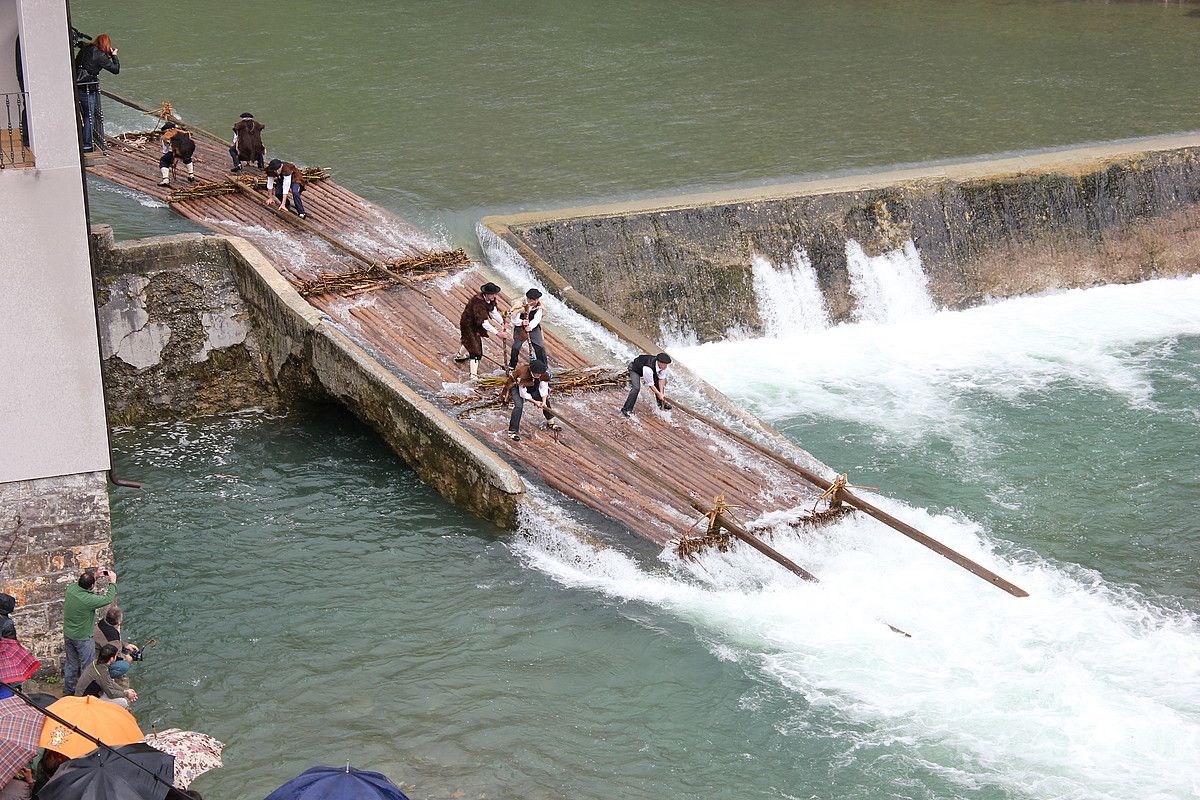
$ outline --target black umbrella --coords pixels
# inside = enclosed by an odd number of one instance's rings
[[[173,782],[174,770],[174,757],[161,752],[144,743],[136,743],[113,748],[102,747],[85,756],[64,762],[38,794],[39,800],[164,800]]]

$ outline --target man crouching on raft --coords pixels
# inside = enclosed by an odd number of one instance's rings
[[[519,429],[525,401],[529,401],[543,410],[546,429],[559,430],[561,426],[554,420],[554,416],[549,409],[550,378],[547,365],[544,361],[536,359],[528,364],[520,365],[511,372],[506,383],[505,390],[510,392],[514,403],[508,429],[508,437],[514,441],[520,441]]]
[[[620,413],[630,418],[643,383],[654,393],[658,407],[663,410],[669,410],[673,407],[668,401],[665,391],[666,373],[672,359],[667,353],[660,353],[656,355],[643,354],[634,359],[629,365],[630,391]]]
[[[454,360],[459,362],[470,361],[470,376],[473,380],[478,378],[479,363],[483,356],[483,339],[493,334],[499,336],[503,342],[507,342],[503,317],[496,307],[497,298],[501,290],[498,285],[489,282],[480,287],[480,292],[468,301],[460,318],[460,337],[461,347]]]

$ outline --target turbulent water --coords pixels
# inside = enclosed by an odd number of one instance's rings
[[[161,640],[134,678],[143,724],[203,729],[229,742],[227,766],[196,783],[208,797],[254,800],[315,762],[376,768],[405,783],[413,798],[1071,798],[1182,798],[1200,795],[1200,572],[1194,502],[1200,487],[1200,281],[1192,279],[1048,294],[950,314],[930,304],[915,245],[873,259],[847,242],[858,323],[831,327],[805,253],[749,264],[769,336],[695,347],[683,320],[663,321],[681,359],[856,483],[880,487],[878,502],[1031,591],[1015,600],[889,530],[856,517],[815,534],[778,533],[775,544],[822,579],[805,585],[749,552],[707,556],[690,569],[609,531],[593,531],[542,494],[512,538],[449,507],[352,420],[332,410],[278,417],[248,414],[122,432],[115,441],[119,471],[148,485],[113,494],[114,534],[132,632]],[[77,25],[115,37],[124,67],[104,85],[219,131],[248,109],[265,121],[272,154],[333,168],[341,183],[457,244],[474,245],[473,224],[485,214],[1197,128],[1200,19],[1191,3],[851,2],[504,4],[302,0],[260,7],[214,0],[184,18],[148,0],[71,3]],[[158,203],[91,181],[92,213],[126,237],[192,229]],[[550,315],[615,364],[632,354],[549,299]],[[491,263],[515,285],[534,284],[517,258],[484,240]],[[110,107],[112,127],[143,128],[146,120]],[[578,532],[609,543],[601,551],[579,543]]]

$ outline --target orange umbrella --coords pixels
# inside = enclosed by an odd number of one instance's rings
[[[141,741],[144,736],[132,714],[121,706],[92,697],[74,697],[68,696],[58,700],[48,706],[47,710],[67,721],[81,730],[109,745],[118,746]],[[39,741],[41,746],[61,753],[72,759],[88,754],[97,748],[92,741],[74,732],[70,728],[47,716],[44,722]]]

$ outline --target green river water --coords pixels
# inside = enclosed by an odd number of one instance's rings
[[[352,762],[406,783],[413,798],[1184,798],[1200,793],[1200,581],[1196,576],[1200,353],[1200,283],[1197,279],[1067,293],[883,325],[842,326],[787,340],[718,343],[680,352],[690,365],[822,459],[897,500],[896,510],[1032,590],[1017,602],[864,522],[779,545],[824,581],[804,587],[741,553],[687,571],[629,541],[597,554],[566,535],[577,525],[550,505],[512,537],[449,507],[352,418],[333,408],[274,417],[251,413],[119,432],[115,442],[119,471],[147,488],[113,492],[113,522],[131,632],[161,641],[135,676],[142,724],[202,729],[228,742],[227,767],[196,782],[207,797],[254,800],[310,765]],[[169,99],[188,120],[221,131],[248,109],[265,122],[272,154],[332,166],[341,183],[455,243],[475,247],[473,225],[481,215],[1200,128],[1200,6],[1184,3],[1016,2],[509,3],[387,2],[241,4],[214,1],[181,9],[133,0],[118,5],[75,1],[76,25],[114,36],[124,67],[105,87],[152,104]],[[92,180],[92,215],[126,237],[191,229],[157,204]],[[145,127],[110,104],[109,127]],[[889,634],[878,618],[914,632],[912,641]],[[849,364],[830,363],[823,352],[852,353]]]

